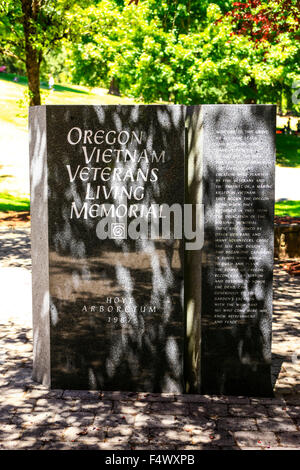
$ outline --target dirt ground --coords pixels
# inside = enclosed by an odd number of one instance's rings
[[[29,211],[19,212],[10,211],[6,212],[0,212],[0,228],[5,227],[13,229],[18,228],[30,228],[30,213]]]

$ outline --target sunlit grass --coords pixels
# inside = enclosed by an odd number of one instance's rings
[[[29,211],[30,207],[30,199],[23,196],[18,196],[10,194],[5,192],[6,193],[0,193],[0,212],[17,211]]]
[[[13,124],[20,130],[27,130],[27,108],[25,100],[25,95],[27,88],[26,84],[27,82],[24,77],[18,77],[18,82],[13,82],[14,74],[0,74],[0,127],[2,122]],[[135,102],[128,98],[108,95],[106,89],[98,89],[99,94],[93,93],[89,88],[81,86],[65,85],[55,85],[53,91],[48,90],[46,83],[41,91],[43,104],[79,104],[95,105],[106,104],[132,104]]]
[[[276,147],[277,151],[276,160],[277,165],[281,166],[290,167],[300,167],[300,138],[295,135],[290,135],[276,134]]]
[[[300,201],[286,200],[282,201],[276,202],[275,207],[275,215],[281,217],[285,216],[296,217],[300,217]]]

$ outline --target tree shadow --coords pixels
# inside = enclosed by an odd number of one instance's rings
[[[30,268],[30,260],[31,256],[30,249],[30,234],[28,229],[18,229],[13,231],[13,236],[9,228],[4,230],[0,232],[2,234],[8,233],[1,237],[0,252],[0,258],[5,264],[9,263],[9,266],[18,266],[26,264],[26,268]],[[9,218],[5,219],[9,222]]]
[[[259,106],[228,106],[207,105],[199,109],[194,107],[191,112],[199,115],[199,123],[193,132],[201,132],[204,125],[203,137],[197,157],[202,163],[201,178],[193,178],[189,183],[190,195],[201,190],[204,207],[204,246],[202,252],[202,288],[205,293],[200,300],[201,322],[201,381],[196,386],[204,393],[209,393],[272,396],[270,367],[271,363],[272,286],[273,252],[273,221],[275,153],[275,108]],[[197,140],[197,135],[191,135],[191,148]],[[262,151],[267,158],[262,158]],[[256,133],[263,130],[264,134]]]
[[[240,428],[244,434],[244,445],[250,446],[253,432],[255,432],[255,445],[258,449],[270,447],[267,434],[258,430],[254,424],[256,431],[245,430],[249,424],[249,420],[254,423],[258,419],[262,419],[266,422],[272,416],[276,418],[277,433],[286,435],[294,433],[286,430],[287,416],[296,424],[299,419],[299,400],[292,406],[279,406],[276,401],[271,401],[266,405],[264,400],[257,399],[251,406],[231,397],[230,414],[226,397],[211,397],[198,395],[193,397],[191,403],[186,402],[183,395],[167,396],[163,395],[153,396],[151,401],[151,394],[124,393],[116,395],[112,392],[95,392],[79,391],[70,393],[59,390],[48,390],[32,381],[32,351],[28,347],[31,343],[31,329],[10,324],[0,324],[5,357],[1,353],[1,414],[0,447],[4,449],[78,450],[125,449],[154,449],[183,450],[192,447],[196,450],[237,449],[234,433]]]
[[[182,106],[47,106],[45,110],[47,125],[47,174],[48,188],[46,192],[43,172],[32,178],[32,202],[35,208],[32,212],[38,226],[38,212],[44,207],[49,209],[49,219],[46,223],[49,231],[50,319],[52,387],[90,388],[150,391],[183,391],[183,348],[184,328],[182,304],[183,260],[182,245],[170,235],[170,239],[148,240],[142,230],[140,240],[99,240],[95,232],[100,218],[70,218],[71,205],[74,200],[79,206],[84,203],[88,182],[92,192],[96,195],[98,185],[104,184],[100,179],[94,180],[92,176],[86,181],[78,180],[74,183],[69,181],[66,165],[70,165],[73,174],[79,164],[88,168],[104,166],[103,161],[85,163],[81,143],[72,146],[66,141],[70,128],[98,129],[132,132],[142,137],[142,142],[131,140],[125,148],[132,154],[140,154],[146,149],[149,155],[156,149],[157,155],[165,149],[165,162],[143,158],[111,159],[105,166],[109,172],[117,169],[123,176],[129,168],[134,175],[142,172],[149,175],[157,168],[158,178],[137,179],[125,178],[123,182],[109,180],[105,185],[113,190],[106,200],[101,193],[101,202],[117,205],[125,203],[131,206],[137,202],[114,193],[114,187],[123,187],[129,192],[131,187],[143,189],[143,205],[184,203],[182,174],[184,170],[184,114]],[[32,139],[33,166],[38,165],[37,158],[45,130],[36,118],[33,125],[37,130]],[[33,261],[34,293],[37,288],[43,291],[38,308],[40,309],[48,288],[46,280],[43,288],[39,283],[41,278]],[[114,303],[116,299],[122,299],[121,309],[110,314],[108,302]],[[120,143],[98,146],[102,152],[108,146],[113,153],[120,151]],[[90,156],[95,144],[87,144],[87,151]],[[32,244],[34,254],[36,231],[34,227]],[[37,337],[43,335],[36,323]],[[88,208],[98,201],[88,200]],[[40,343],[36,345],[37,350],[44,350]],[[37,258],[36,263],[40,265],[41,260]],[[48,243],[45,236],[45,250]]]

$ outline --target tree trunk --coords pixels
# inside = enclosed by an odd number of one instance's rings
[[[109,94],[117,96],[120,96],[120,91],[118,85],[117,79],[113,77],[110,83],[110,85],[108,93]]]
[[[40,79],[39,75],[40,69],[40,65],[42,57],[32,42],[36,36],[36,29],[35,20],[36,22],[39,6],[39,2],[36,0],[22,0],[23,23],[25,42],[26,69],[28,81],[29,95],[29,106],[41,105],[40,92]]]
[[[248,97],[245,101],[245,104],[256,104],[257,102],[257,95],[258,89],[257,91],[257,86],[254,79],[252,77],[248,86],[250,93]]]
[[[28,80],[29,96],[29,106],[36,106],[41,104],[40,91],[40,79],[39,75],[40,69],[40,64],[39,60],[36,56],[36,54],[33,54],[32,51],[26,52],[26,67]]]

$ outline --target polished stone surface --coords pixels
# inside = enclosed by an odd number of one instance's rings
[[[275,108],[271,106],[241,105],[205,105],[185,108],[181,106],[50,106],[32,109],[30,114],[32,173],[31,177],[34,321],[34,378],[54,388],[170,392],[265,396],[272,395],[270,367],[271,351],[274,178],[275,150]],[[128,230],[137,210],[163,204],[182,206],[184,202],[204,204],[204,246],[202,250],[186,251],[184,260],[182,243],[172,233],[155,239],[149,235],[149,223],[140,225],[140,239],[133,240]],[[117,208],[125,205],[131,214],[117,218],[107,231],[108,238],[104,239],[99,214],[107,202]],[[185,351],[185,377],[183,371],[184,347]],[[185,300],[183,293],[183,278],[185,278]]]
[[[32,313],[34,336],[33,359],[33,379],[49,387],[51,382],[50,363],[50,333],[49,310],[50,303],[49,292],[49,268],[48,223],[48,208],[47,185],[48,172],[47,165],[46,130],[46,107],[38,107],[30,108],[29,115],[29,136],[30,170],[30,183],[31,189],[30,196],[31,230],[32,247],[31,251],[32,263],[32,303],[33,309]]]
[[[96,233],[99,216],[94,217],[99,204],[109,203],[116,207],[141,203],[148,207],[154,204],[184,204],[183,172],[184,168],[184,111],[182,106],[46,106],[48,187],[46,191],[48,207],[51,375],[51,388],[118,390],[158,392],[183,392],[183,350],[184,328],[182,300],[183,290],[183,258],[180,240],[142,238],[133,241],[129,237],[101,240]],[[125,198],[124,187],[129,193],[133,190],[136,197]],[[38,234],[37,228],[33,234],[33,252]],[[130,216],[115,223],[131,222]]]
[[[197,148],[198,154],[194,161],[201,163],[197,171],[192,168],[194,177],[189,180],[189,197],[194,198],[195,189],[191,189],[195,185],[200,192],[204,207],[204,246],[201,254],[200,287],[202,292],[200,302],[197,295],[189,294],[186,302],[197,306],[194,316],[198,316],[201,341],[200,362],[197,379],[192,386],[204,393],[264,396],[272,395],[270,368],[271,361],[272,306],[273,232],[275,150],[275,107],[260,105],[204,105],[191,108],[191,112],[199,116],[202,138]]]

